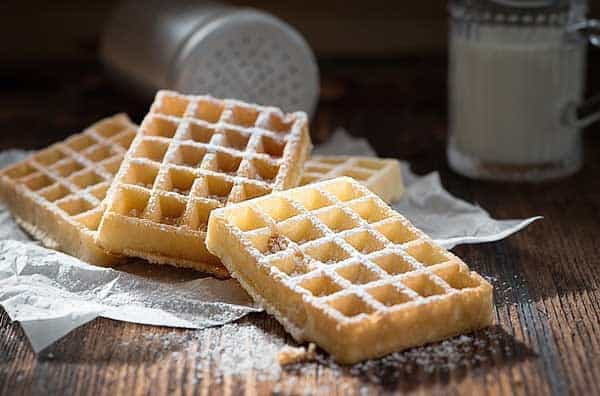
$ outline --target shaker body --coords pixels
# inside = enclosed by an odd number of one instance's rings
[[[218,3],[210,2],[179,1],[167,2],[158,0],[136,1],[127,0],[120,3],[114,11],[104,32],[101,44],[101,56],[105,64],[121,78],[125,80],[143,95],[152,96],[158,88],[168,88],[171,65],[182,43],[197,29],[213,17],[216,13],[223,12],[227,7]]]

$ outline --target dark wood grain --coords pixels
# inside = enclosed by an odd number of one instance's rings
[[[583,171],[571,178],[548,183],[529,185],[473,181],[449,172],[445,162],[445,60],[441,57],[373,62],[323,62],[323,96],[312,129],[316,141],[324,140],[334,127],[342,125],[354,134],[366,136],[381,155],[407,159],[419,173],[439,170],[445,187],[453,194],[484,206],[494,217],[513,218],[542,215],[546,218],[502,242],[456,248],[456,252],[474,269],[490,278],[495,287],[495,327],[473,334],[468,343],[455,342],[454,356],[444,354],[441,344],[360,366],[338,368],[322,353],[317,362],[285,368],[278,379],[264,378],[253,370],[241,375],[226,375],[214,369],[219,361],[227,358],[219,328],[202,331],[175,330],[97,319],[78,329],[36,356],[32,351],[19,325],[11,322],[3,310],[0,314],[0,393],[8,395],[31,394],[147,395],[172,394],[198,395],[215,394],[360,394],[401,391],[423,394],[556,394],[600,395],[600,239],[600,130],[597,126],[585,132],[586,162]],[[50,64],[43,67],[6,69],[0,71],[0,148],[39,148],[79,130],[94,120],[117,111],[126,111],[139,121],[149,103],[144,100],[132,98],[115,88],[99,65],[85,64]],[[266,314],[254,314],[240,321],[239,326],[251,326],[267,336],[291,342],[280,325]],[[251,339],[240,337],[240,344],[252,351]],[[600,83],[593,75],[588,88],[597,89]],[[592,55],[593,66],[599,67],[597,54]],[[436,358],[423,364],[422,357]]]

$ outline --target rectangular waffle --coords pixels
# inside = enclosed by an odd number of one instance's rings
[[[100,225],[99,242],[112,252],[144,258],[151,262],[191,268],[211,273],[220,277],[229,276],[220,261],[205,249],[206,227],[210,211],[215,208],[295,186],[299,183],[303,164],[311,147],[306,114],[302,112],[283,114],[279,109],[248,104],[233,100],[221,100],[206,96],[187,96],[168,91],[160,91],[143,122],[109,193],[108,209]]]
[[[404,191],[399,160],[393,159],[386,159],[362,156],[355,156],[334,155],[330,156],[313,156],[305,163],[304,170],[300,185],[304,185],[343,176],[349,176],[360,182],[387,202],[393,202],[400,199]]]
[[[279,321],[297,341],[314,341],[341,363],[352,363],[438,340],[489,325],[492,321],[492,286],[457,257],[441,248],[364,186],[348,176],[276,193],[213,211],[209,220],[207,243],[209,251],[217,256],[251,296]]]
[[[84,131],[38,152],[24,160],[0,170],[0,199],[5,202],[19,224],[34,237],[48,247],[60,250],[96,265],[112,265],[120,261],[119,257],[109,253],[95,243],[98,226],[104,210],[103,200],[126,151],[136,134],[137,127],[125,114],[118,114],[95,123]]]

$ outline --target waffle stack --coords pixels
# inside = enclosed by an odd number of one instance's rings
[[[384,202],[397,200],[403,192],[399,163],[395,160],[345,156],[307,157],[311,147],[306,114],[301,112],[284,114],[280,109],[161,90],[139,128],[122,114],[99,121],[88,129],[0,171],[0,196],[23,227],[49,247],[59,249],[96,265],[114,265],[133,255],[155,263],[194,268],[224,278],[231,275],[299,341],[312,340],[331,353],[340,363],[353,363],[485,326],[492,321],[492,287],[457,257],[439,247]]]
[[[97,230],[105,209],[104,198],[127,150],[135,136],[137,128],[126,115],[120,114],[99,121],[81,133],[73,135],[64,141],[53,145],[20,162],[0,171],[0,199],[8,206],[18,223],[27,231],[48,247],[60,250],[97,265],[114,265],[122,259],[117,255],[111,254],[96,244]]]
[[[386,159],[360,156],[356,156],[332,155],[334,156],[313,156],[305,163],[304,170],[300,185],[304,185],[343,176],[348,176],[360,182],[387,202],[393,202],[400,199],[404,191],[399,161],[394,159]]]
[[[279,109],[248,104],[233,100],[219,100],[206,96],[187,96],[167,91],[159,91],[149,113],[145,118],[116,178],[110,193],[107,210],[100,225],[98,240],[100,244],[115,253],[144,258],[151,262],[192,268],[227,278],[227,272],[218,259],[207,251],[204,243],[209,214],[215,208],[296,186],[300,181],[302,166],[310,149],[307,117],[303,112],[283,114]]]
[[[314,341],[330,353],[341,363],[350,363],[381,356],[402,349],[434,341],[489,325],[492,320],[492,287],[485,279],[470,270],[459,258],[439,247],[365,187],[347,176],[273,194],[213,211],[209,221],[207,244],[209,251],[219,257],[235,279],[299,341]]]

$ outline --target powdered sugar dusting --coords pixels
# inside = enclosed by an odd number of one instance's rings
[[[310,375],[317,365],[321,377],[353,377],[359,379],[362,384],[372,384],[394,389],[408,389],[437,381],[448,375],[461,376],[470,372],[490,369],[495,366],[509,364],[515,361],[533,357],[534,353],[507,333],[499,326],[494,326],[466,335],[461,335],[444,341],[410,349],[388,355],[380,359],[370,360],[349,366],[340,366],[328,355],[319,350],[316,363],[301,364],[286,366],[285,373],[301,376]],[[360,389],[369,392],[369,387],[364,387]]]
[[[241,323],[227,324],[223,326],[196,331],[175,331],[161,335],[149,332],[145,337],[145,341],[158,346],[162,350],[163,360],[170,352],[171,360],[175,357],[179,358],[181,354],[186,354],[185,359],[193,362],[194,378],[198,383],[207,375],[212,382],[221,383],[225,377],[241,377],[254,373],[258,381],[274,381],[280,379],[282,370],[278,362],[278,352],[285,344],[284,338],[275,331],[268,330],[245,321]]]
[[[348,385],[367,393],[378,387],[397,389],[409,389],[418,385],[430,384],[448,375],[461,376],[473,371],[491,369],[496,366],[533,356],[532,352],[516,341],[500,327],[496,326],[466,335],[462,335],[443,341],[391,354],[385,357],[349,366],[338,365],[325,351],[317,350],[315,361],[295,363],[281,367],[278,361],[279,352],[296,347],[295,343],[288,344],[288,338],[279,326],[271,327],[266,315],[237,323],[196,331],[174,331],[161,336],[150,332],[145,340],[163,349],[162,361],[166,360],[183,359],[193,371],[193,379],[198,383],[207,378],[213,383],[223,383],[225,379],[231,377],[243,380],[249,376],[255,378],[256,382],[276,381],[273,391],[285,393],[305,387],[308,394],[320,393],[327,394],[339,386]],[[336,381],[336,377],[350,381]]]
[[[224,326],[218,330],[221,343],[211,353],[212,362],[219,362],[214,367],[219,375],[242,375],[250,371],[255,371],[259,379],[266,380],[273,380],[278,378],[281,370],[277,358],[278,352],[284,343],[283,339],[251,324],[233,324]]]

